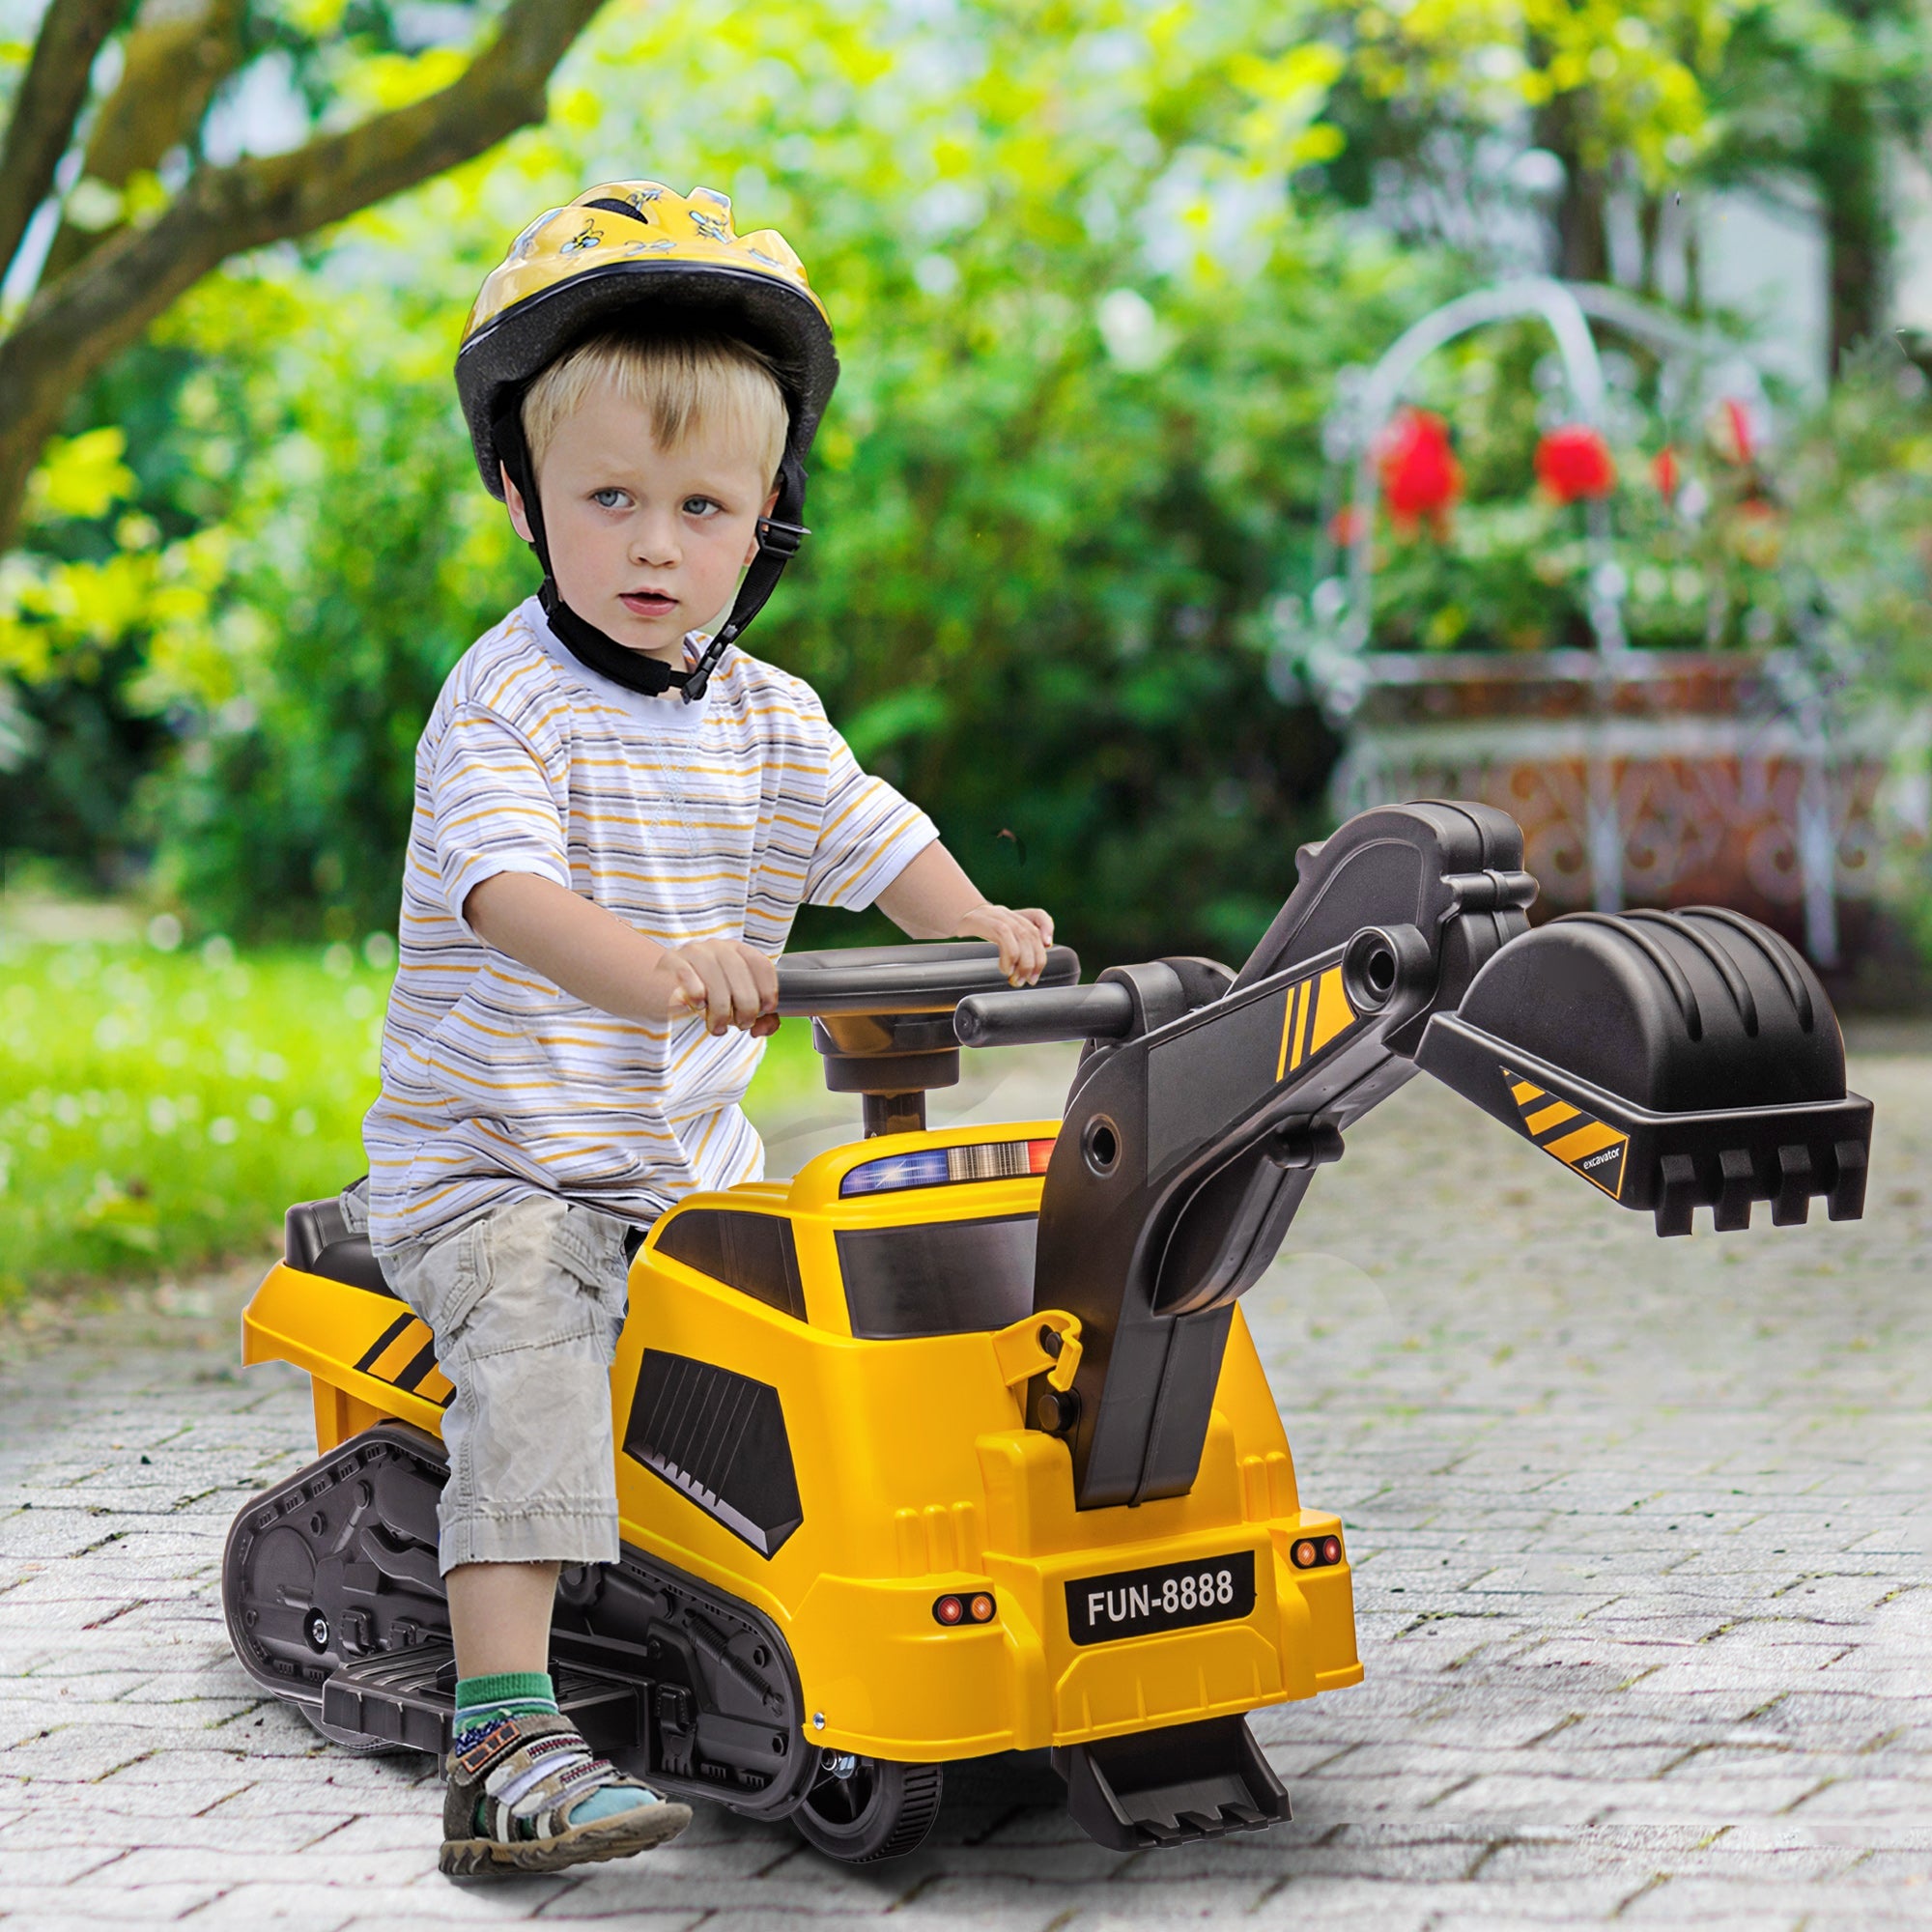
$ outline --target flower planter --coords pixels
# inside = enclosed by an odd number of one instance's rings
[[[1713,902],[1733,906],[1781,930],[1822,966],[1837,963],[1847,925],[1859,925],[1876,884],[1875,801],[1888,765],[1883,726],[1828,730],[1792,660],[1781,656],[1633,651],[1431,654],[1363,651],[1351,668],[1359,695],[1345,728],[1346,750],[1334,779],[1334,809],[1342,816],[1374,804],[1431,796],[1483,799],[1510,812],[1524,829],[1527,867],[1543,886],[1535,918],[1565,911]]]

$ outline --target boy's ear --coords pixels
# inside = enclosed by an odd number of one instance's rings
[[[529,525],[523,496],[504,465],[499,462],[499,470],[503,485],[505,505],[511,522],[518,535],[526,543],[534,543],[533,534]]]
[[[760,518],[765,518],[770,516],[778,503],[780,493],[775,487],[766,499],[759,513]],[[749,568],[757,555],[759,547],[755,529],[741,567]]]

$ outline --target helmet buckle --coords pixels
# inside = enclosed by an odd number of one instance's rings
[[[805,526],[762,516],[756,524],[756,535],[759,549],[788,560],[797,555],[805,538],[811,533]]]

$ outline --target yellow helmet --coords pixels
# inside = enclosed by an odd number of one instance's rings
[[[462,404],[485,487],[500,497],[504,468],[519,486],[545,575],[539,594],[554,633],[581,661],[620,685],[649,694],[679,687],[688,702],[702,697],[715,664],[762,607],[804,537],[805,457],[839,371],[829,322],[797,255],[775,230],[735,235],[728,197],[698,185],[687,199],[651,181],[599,185],[529,224],[485,281],[466,323],[455,372]],[[589,335],[623,319],[680,323],[745,342],[767,356],[786,398],[789,421],[774,513],[757,524],[759,549],[728,616],[691,671],[679,674],[616,643],[565,605],[556,587],[521,420],[523,393],[543,370]]]
[[[745,341],[768,356],[786,395],[790,412],[789,449],[801,459],[809,448],[839,372],[830,325],[797,254],[776,230],[735,235],[728,197],[700,185],[687,198],[652,181],[594,185],[565,207],[545,212],[526,228],[483,284],[466,323],[457,363],[458,388],[485,484],[501,496],[495,424],[539,373],[586,335],[622,318],[673,318]]]

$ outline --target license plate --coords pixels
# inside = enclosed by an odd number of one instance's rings
[[[1254,1553],[1250,1550],[1070,1580],[1065,1584],[1069,1634],[1078,1646],[1249,1617],[1256,1601]]]

